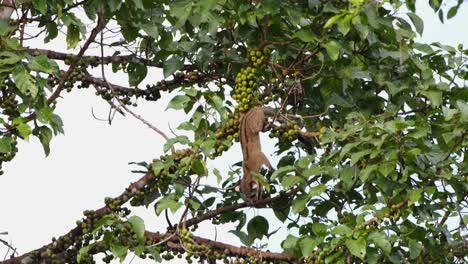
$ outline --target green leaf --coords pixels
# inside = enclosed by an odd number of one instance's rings
[[[306,169],[311,163],[314,159],[315,159],[316,155],[308,155],[304,157],[303,157],[296,162],[296,166],[301,169]]]
[[[230,230],[229,232],[235,235],[240,239],[243,244],[249,247],[253,244],[254,239],[253,239],[244,232],[243,232],[239,230]]]
[[[353,255],[360,258],[363,261],[366,255],[366,246],[367,248],[366,242],[364,238],[361,237],[356,240],[351,238],[347,239],[345,243],[347,248],[348,248]]]
[[[268,193],[270,192],[270,186],[265,177],[264,177],[260,174],[256,173],[253,171],[251,171],[251,174],[254,179],[262,186],[263,186]]]
[[[143,219],[137,216],[131,216],[128,220],[128,221],[132,226],[133,230],[137,236],[137,237],[140,241],[144,241],[145,239],[145,225]]]
[[[457,6],[455,6],[451,8],[450,9],[447,14],[447,19],[451,19],[452,18],[457,14],[459,8],[458,4]]]
[[[129,85],[133,87],[138,85],[139,84],[144,80],[147,75],[147,68],[144,64],[134,63],[130,63],[127,68],[129,79]]]
[[[417,32],[418,32],[421,36],[424,30],[424,23],[422,19],[417,15],[414,13],[407,13],[407,14],[413,23]]]
[[[169,103],[167,109],[171,109],[170,108],[177,110],[184,109],[187,105],[192,99],[188,96],[182,95],[176,95]]]
[[[303,254],[297,246],[298,238],[292,235],[288,235],[286,239],[283,241],[281,245],[285,252],[288,253],[293,254],[299,256]]]
[[[431,103],[432,107],[438,107],[442,102],[442,97],[443,93],[440,91],[422,91],[424,92],[420,92],[429,99]]]
[[[302,195],[298,195],[292,202],[292,212],[295,214],[297,214],[303,211],[304,210],[306,205],[310,198],[310,195],[306,194],[300,194]]]
[[[306,42],[312,42],[316,41],[316,37],[311,31],[307,30],[301,30],[299,31],[294,33],[293,36],[295,38],[299,38],[301,41]]]
[[[390,173],[394,172],[395,170],[395,164],[392,162],[383,162],[385,163],[381,163],[378,168],[379,172],[383,174],[382,175],[386,177],[390,175]]]
[[[29,73],[25,68],[19,65],[13,70],[12,75],[15,83],[18,88],[22,94],[32,96],[33,98],[37,96],[38,91],[38,87],[36,86],[35,81]]]
[[[186,136],[178,136],[174,138],[172,138],[166,141],[163,148],[164,152],[166,152],[172,148],[174,144],[179,143],[185,145],[189,144],[190,142],[189,138]]]
[[[361,160],[361,158],[371,153],[372,150],[368,149],[364,150],[361,151],[357,152],[356,152],[351,155],[351,160],[350,165],[353,166],[359,161]]]
[[[343,15],[344,14],[338,14],[334,16],[333,16],[329,19],[328,20],[323,27],[325,29],[330,27],[338,21]]]
[[[138,9],[145,10],[144,3],[143,5],[143,0],[132,0],[132,1]]]
[[[361,181],[366,182],[371,173],[377,169],[378,165],[376,164],[366,166],[363,170],[362,169],[359,176],[361,180]]]
[[[4,52],[0,52],[0,65],[14,65],[21,61],[22,59],[22,57],[21,57],[16,53],[8,51],[2,51]]]
[[[274,171],[272,175],[271,174],[271,179],[272,181],[279,177],[281,177],[285,175],[290,172],[291,172],[295,170],[294,166],[283,166],[285,167],[281,167]]]
[[[205,162],[201,160],[194,160],[192,163],[192,164],[191,168],[193,172],[200,176],[207,176],[208,174],[208,170],[207,170]]]
[[[410,260],[411,259],[415,259],[421,254],[423,247],[419,242],[414,240],[410,240],[409,243]]]
[[[57,63],[53,60],[51,60],[45,55],[41,55],[33,58],[30,62],[28,66],[31,70],[42,72],[50,74],[55,73],[59,71],[59,67]]]
[[[337,42],[333,40],[324,45],[325,49],[326,49],[327,53],[333,61],[335,61],[339,58],[340,52],[341,47],[338,42]]]
[[[182,204],[174,200],[172,196],[167,196],[165,197],[164,197],[156,203],[156,214],[159,216],[161,212],[165,210],[166,209],[170,209],[172,213],[175,213],[182,205]]]
[[[222,177],[218,169],[216,168],[214,168],[213,170],[213,174],[217,177],[216,178],[218,184],[221,182],[222,178]]]
[[[87,256],[89,251],[90,250],[96,245],[93,243],[91,244],[90,244],[84,247],[80,248],[80,249],[77,255],[77,262],[80,263],[83,259],[83,257]]]
[[[80,33],[79,28],[78,26],[74,24],[70,24],[67,29],[67,34],[66,38],[67,46],[68,49],[72,49],[76,47],[80,40]]]
[[[338,29],[343,36],[346,36],[350,29],[351,19],[352,21],[353,15],[350,14],[345,17],[346,18],[341,19],[338,21],[337,22]]]
[[[302,236],[302,237],[298,239],[297,244],[298,244],[301,251],[303,257],[310,256],[313,251],[313,249],[321,243],[321,240],[312,238],[311,236]]]
[[[312,197],[321,195],[321,194],[327,190],[327,186],[324,184],[319,184],[319,185],[312,187],[309,191],[309,196]]]
[[[46,24],[47,32],[47,34],[45,38],[44,37],[44,42],[47,43],[54,39],[58,36],[58,30],[57,25],[55,22],[51,21]]]
[[[46,14],[47,10],[47,0],[33,0],[32,3],[34,8],[40,12],[42,14]]]
[[[283,188],[288,189],[299,183],[300,183],[304,181],[303,178],[296,176],[286,176],[288,177],[284,177],[281,183],[283,187]]]
[[[303,176],[306,178],[317,175],[320,175],[323,171],[323,169],[317,165],[313,165],[312,167],[308,169],[303,172]]]
[[[260,239],[268,234],[269,226],[269,224],[267,220],[262,216],[259,215],[251,219],[247,225],[248,236],[251,238],[258,238]]]
[[[408,195],[409,201],[408,205],[411,205],[418,201],[422,196],[423,189],[419,188],[419,189],[410,190]]]
[[[0,153],[6,153],[11,152],[13,148],[12,143],[13,143],[13,139],[12,138],[7,136],[2,136],[4,137],[0,138]]]
[[[52,131],[46,126],[41,126],[39,129],[39,134],[38,136],[42,145],[46,156],[48,156],[50,152],[50,149],[49,144],[52,138]]]
[[[347,226],[348,225],[342,224],[334,228],[331,232],[333,234],[339,235],[347,237],[351,237],[352,233],[352,229]]]
[[[180,70],[184,65],[184,59],[176,55],[173,55],[171,58],[164,62],[163,66],[163,70],[164,78],[166,78],[178,70]]]
[[[119,259],[122,262],[126,257],[128,251],[128,247],[120,244],[118,243],[112,243],[110,247],[110,249],[114,257]]]
[[[30,126],[26,123],[20,123],[16,125],[16,129],[18,130],[20,136],[26,141],[30,140],[29,139],[29,135],[30,135],[32,131]]]
[[[38,121],[44,124],[46,124],[50,123],[52,117],[53,111],[53,109],[49,107],[46,107],[36,110],[36,114]]]
[[[391,250],[391,245],[387,236],[382,232],[374,232],[370,234],[368,238],[372,241],[380,248],[386,253],[389,254]]]

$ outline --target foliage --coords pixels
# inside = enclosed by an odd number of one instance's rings
[[[191,137],[182,136],[169,139],[164,148],[167,153],[149,163],[141,163],[143,178],[115,199],[108,198],[103,209],[87,212],[70,233],[59,238],[47,247],[18,258],[33,263],[55,259],[83,263],[93,262],[92,255],[106,251],[105,261],[124,259],[130,250],[142,258],[167,259],[185,252],[189,263],[193,258],[212,259],[238,259],[251,262],[358,263],[449,263],[466,261],[467,162],[468,92],[463,82],[468,79],[468,50],[460,46],[455,48],[439,43],[418,43],[415,38],[424,31],[424,23],[416,13],[414,1],[290,1],[268,0],[263,1],[201,0],[154,1],[146,0],[118,1],[23,0],[15,2],[25,17],[0,23],[1,42],[0,63],[1,120],[0,161],[8,161],[15,157],[17,140],[38,137],[47,155],[52,137],[63,132],[63,123],[55,108],[60,91],[95,86],[97,96],[128,109],[139,98],[154,102],[162,96],[172,96],[168,107],[187,114],[187,120],[177,128],[191,132]],[[187,228],[196,229],[198,222],[209,220],[214,225],[237,221],[237,228],[231,231],[248,247],[275,232],[267,217],[260,215],[251,218],[241,209],[250,207],[233,187],[237,182],[239,170],[226,173],[208,171],[207,165],[234,145],[238,138],[239,116],[254,105],[270,106],[287,121],[274,120],[269,136],[275,138],[277,154],[283,156],[273,175],[255,175],[268,188],[270,197],[256,205],[275,215],[291,232],[281,243],[284,253],[275,255],[243,255],[231,247],[209,249],[214,243],[191,235]],[[105,57],[37,50],[24,46],[22,28],[25,23],[33,23],[43,30],[44,45],[56,38],[60,29],[66,30],[66,46],[74,48],[91,36],[84,23],[91,21],[99,24],[92,31],[101,31],[99,17],[107,24],[119,25],[121,40],[105,39],[105,45],[134,48],[134,53]],[[133,206],[151,206],[157,215],[169,211],[195,215],[195,219],[175,219],[164,236],[145,231],[144,221],[124,206],[127,201]],[[111,65],[114,71],[128,74],[129,83],[117,85],[89,74],[87,68]],[[141,88],[150,67],[163,68],[164,81]],[[216,177],[221,186],[199,186],[200,177]],[[445,19],[441,1],[428,1],[441,20]],[[447,20],[454,16],[463,0],[447,10]],[[403,4],[410,10],[404,15],[396,16],[394,10],[403,10]],[[71,67],[62,69],[56,61],[62,61]],[[184,150],[172,150],[179,145],[187,146]],[[448,221],[454,222],[457,226],[447,226]]]

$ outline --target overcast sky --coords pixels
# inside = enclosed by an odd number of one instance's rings
[[[64,93],[57,105],[57,112],[64,121],[65,135],[54,137],[51,143],[51,154],[45,159],[41,144],[34,138],[29,142],[18,143],[19,153],[13,161],[4,165],[5,174],[0,177],[0,232],[7,231],[9,235],[0,237],[12,243],[22,254],[48,243],[52,237],[64,234],[75,226],[75,221],[81,218],[83,210],[101,208],[105,196],[113,197],[119,194],[133,181],[140,176],[129,171],[135,168],[127,162],[149,161],[163,154],[162,147],[164,143],[160,136],[132,117],[116,116],[112,125],[94,119],[91,113],[91,108],[97,116],[106,119],[108,112],[108,105],[101,99],[95,96],[93,89]],[[468,4],[463,5],[456,17],[442,24],[427,4],[418,4],[418,13],[424,20],[425,26],[422,42],[436,41],[455,46],[462,42],[468,48],[468,28],[466,21]],[[162,101],[146,103],[141,101],[136,111],[153,124],[170,135],[169,125],[174,128],[187,117],[173,111],[164,112],[168,101],[164,96]],[[152,231],[164,231],[166,226],[156,220],[151,210],[135,209],[133,213],[144,217],[147,228]],[[237,144],[227,155],[216,161],[217,168],[226,173],[227,164],[241,157],[240,148]],[[215,228],[204,224],[197,233],[209,239],[215,239]],[[217,238],[223,242],[239,244],[236,237],[218,230]],[[288,231],[284,228],[272,238],[273,250],[280,251],[279,241]],[[152,71],[146,79],[145,83],[154,83],[162,78],[161,72]],[[110,75],[106,77],[114,83],[127,84],[125,75]],[[265,153],[269,156],[273,151],[272,144],[263,144]],[[65,51],[57,41],[46,47]],[[4,258],[5,248],[0,245],[0,260]],[[248,214],[264,214],[256,209],[250,209]],[[208,165],[213,169],[213,161]],[[33,47],[44,47],[38,44]],[[209,182],[214,183],[212,177]]]

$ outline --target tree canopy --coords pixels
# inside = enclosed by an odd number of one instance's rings
[[[140,179],[122,188],[122,195],[104,199],[103,208],[90,208],[69,232],[52,239],[51,243],[23,255],[12,254],[4,263],[92,263],[100,261],[124,260],[130,251],[140,258],[164,261],[183,256],[187,262],[268,263],[467,263],[468,158],[465,153],[468,143],[468,89],[464,86],[468,76],[468,49],[436,43],[420,43],[415,39],[424,32],[424,22],[415,12],[415,1],[314,0],[302,1],[257,0],[160,0],[101,1],[97,0],[3,0],[0,12],[0,162],[9,162],[19,151],[17,141],[38,137],[47,156],[50,152],[49,144],[72,120],[62,120],[55,106],[67,102],[60,95],[80,88],[94,90],[116,114],[125,113],[138,119],[165,139],[164,152],[150,160],[138,162]],[[274,172],[253,175],[267,193],[252,204],[235,187],[242,176],[241,158],[225,165],[225,171],[207,169],[232,147],[238,148],[240,116],[256,105],[271,111],[269,138],[264,144],[275,144],[275,154],[281,157]],[[171,98],[167,107],[184,113],[187,119],[176,128],[189,134],[170,138],[138,113],[137,99],[158,103],[161,97]],[[218,225],[237,223],[231,231],[244,246],[231,245],[192,234],[203,221]],[[131,210],[139,205],[166,219],[167,233],[146,230],[144,221]],[[268,238],[276,232],[271,217],[276,217],[290,232],[281,242],[282,252],[270,252]],[[463,1],[444,7],[448,1],[430,0],[429,4],[442,22],[455,16]],[[116,83],[104,74],[107,68],[128,76],[128,83]],[[145,86],[150,69],[162,69],[163,79]],[[47,48],[52,39],[62,41],[71,51],[66,53]],[[37,39],[36,46],[24,45],[28,39]],[[218,185],[199,184],[207,178]],[[98,54],[90,54],[89,47],[98,47]],[[247,208],[256,208],[256,215],[246,213]]]

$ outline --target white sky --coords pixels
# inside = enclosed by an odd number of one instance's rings
[[[62,118],[64,122],[65,135],[54,137],[51,143],[51,154],[45,159],[41,144],[35,138],[28,143],[20,142],[18,155],[13,161],[4,165],[5,174],[0,177],[0,233],[6,231],[10,234],[0,237],[10,242],[17,248],[20,255],[50,242],[52,237],[64,234],[75,226],[75,221],[81,218],[83,210],[101,208],[105,196],[114,197],[122,192],[132,181],[140,176],[129,172],[137,167],[127,165],[132,161],[149,161],[163,154],[162,147],[164,143],[160,136],[132,117],[117,116],[111,126],[92,117],[91,110],[104,119],[107,115],[108,107],[106,102],[94,95],[94,89],[74,90],[71,94],[65,93],[58,103],[57,112]],[[468,27],[466,20],[468,13],[468,5],[464,4],[456,17],[442,24],[426,3],[417,5],[418,12],[426,24],[422,40],[426,42],[436,41],[455,46],[461,42],[468,48]],[[174,129],[186,117],[174,111],[163,112],[168,102],[167,99],[148,103],[141,101],[136,111],[153,124],[170,135],[168,124]],[[135,209],[133,213],[144,217],[147,228],[152,231],[164,231],[166,226],[162,219],[158,220],[153,216],[152,210]],[[233,160],[240,160],[241,154],[238,144],[225,156],[215,161],[222,173]],[[272,250],[280,251],[279,240],[289,232],[283,227],[279,233],[271,238]],[[239,244],[236,237],[221,231],[219,226],[217,239],[223,242]],[[209,225],[202,225],[197,233],[207,238],[214,239],[215,229]],[[161,72],[152,72],[144,83],[154,83],[162,78]],[[108,79],[115,83],[127,84],[125,76],[113,76],[107,75]],[[264,152],[268,155],[273,152],[273,146],[264,144]],[[6,249],[0,244],[0,260],[2,260]],[[250,209],[248,214],[264,214],[256,209]],[[55,43],[46,47],[61,50]],[[215,183],[212,176],[209,184]],[[132,263],[143,263],[140,259]],[[213,161],[208,165],[213,168]],[[270,231],[275,229],[270,224]],[[130,263],[128,258],[124,263]]]

